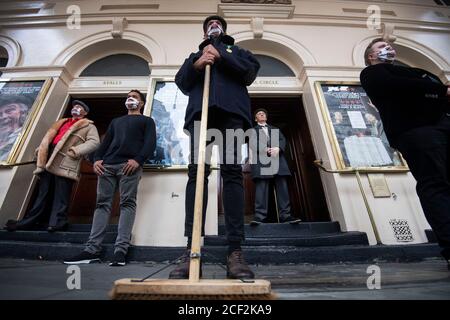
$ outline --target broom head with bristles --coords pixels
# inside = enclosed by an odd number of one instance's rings
[[[114,300],[217,300],[271,300],[277,298],[271,291],[271,283],[266,280],[253,280],[245,281],[229,279],[202,279],[198,281],[168,279],[151,279],[143,281],[138,281],[131,279],[122,279],[115,281],[114,286],[110,293],[110,297]]]

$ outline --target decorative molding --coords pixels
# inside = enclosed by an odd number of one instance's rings
[[[88,36],[75,42],[66,48],[50,63],[56,65],[64,65],[73,72],[76,72],[72,66],[73,59],[78,59],[76,55],[86,49],[96,51],[90,53],[88,61],[84,57],[82,61],[77,61],[76,69],[80,71],[89,64],[112,53],[110,52],[104,52],[100,43],[112,40],[110,31],[102,31]],[[140,32],[129,30],[125,30],[122,36],[122,40],[127,40],[135,42],[137,46],[133,48],[127,47],[118,47],[114,52],[121,53],[128,53],[137,55],[148,61],[157,64],[165,64],[167,60],[166,53],[160,44],[146,34]],[[83,62],[86,65],[79,65]],[[143,48],[138,48],[140,44]]]
[[[0,71],[3,73],[2,78],[26,78],[43,77],[58,77],[68,86],[74,78],[70,73],[65,66],[59,65],[55,65],[51,66],[21,66],[0,68]]]
[[[302,64],[313,65],[317,64],[317,61],[311,51],[296,39],[285,36],[284,34],[267,31],[264,32],[264,37],[261,39],[254,39],[253,34],[250,30],[248,31],[241,32],[230,34],[235,40],[236,44],[255,53],[264,54],[271,56],[284,62],[293,70],[296,75],[299,73],[299,68],[304,65]]]
[[[226,18],[249,17],[272,18],[279,18],[290,19],[293,17],[295,6],[291,5],[285,5],[263,4],[235,4],[232,3],[228,4],[218,4],[218,14]]]
[[[264,94],[264,93],[273,95],[273,93],[280,93],[293,94],[298,95],[303,91],[303,87],[298,78],[294,77],[257,77],[255,81],[248,88],[250,94]]]
[[[300,83],[304,84],[309,78],[313,78],[316,80],[321,80],[346,79],[346,81],[359,81],[359,75],[363,68],[358,66],[320,65],[305,65],[301,71],[299,77]]]
[[[396,41],[397,37],[394,35],[393,35],[395,27],[395,25],[390,23],[383,23],[382,22],[381,27],[382,38],[391,43]]]
[[[134,9],[138,10],[155,9],[159,9],[159,4],[125,4],[123,5],[103,5],[100,7],[100,11],[115,10],[130,10]]]
[[[128,25],[127,19],[123,17],[114,17],[112,23],[113,28],[111,32],[112,37],[115,38],[122,38],[124,30]]]
[[[282,21],[286,25],[312,25],[366,28],[367,17],[360,17],[349,15],[343,15],[295,14],[293,13],[288,17],[293,19]],[[205,17],[205,13],[189,13],[188,17],[185,12],[133,12],[121,12],[121,16],[126,16],[129,23],[138,24],[147,24],[170,23],[176,24],[197,23],[202,23]],[[65,27],[69,15],[52,15],[38,16],[22,16],[19,18],[15,16],[0,17],[0,28],[7,29],[15,28],[56,27],[61,26]],[[402,30],[426,32],[425,31],[446,33],[450,32],[450,23],[446,22],[439,22],[425,21],[418,19],[409,19],[391,18],[385,17],[382,22],[389,23],[394,23],[397,30]],[[103,24],[108,25],[111,23],[111,12],[103,12],[99,13],[89,13],[83,14],[82,26],[93,25],[99,25]],[[245,15],[241,15],[240,19],[235,19],[233,23],[244,23],[248,22],[248,18],[255,17],[276,18],[280,18],[281,14],[276,11],[270,17],[255,13]],[[281,22],[274,20],[267,20],[264,24],[278,24]],[[277,5],[261,5],[268,7],[269,13]],[[228,4],[219,4],[219,14],[224,12],[220,12],[220,6],[224,6]],[[246,7],[255,7],[259,5],[246,5]],[[290,7],[286,5],[282,7]]]
[[[93,93],[101,91],[121,90],[125,92],[131,88],[137,88],[145,90],[148,88],[149,81],[149,77],[145,76],[146,77],[85,77],[75,78],[70,85],[69,91],[70,93],[77,92],[93,92]]]
[[[252,17],[251,24],[252,30],[255,38],[261,38],[263,37],[264,29],[263,31],[264,23],[264,18],[260,17],[254,17],[253,19]]]
[[[7,51],[8,55],[8,62],[6,67],[13,67],[17,66],[20,62],[22,55],[22,50],[20,44],[15,40],[9,37],[0,35],[0,46],[4,48]]]
[[[242,3],[261,4],[292,4],[292,1],[290,0],[221,0],[222,3]]]

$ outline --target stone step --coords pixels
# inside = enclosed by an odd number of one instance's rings
[[[287,238],[291,237],[295,238],[299,236],[306,235],[327,234],[340,232],[341,230],[340,226],[338,222],[302,222],[298,224],[280,223],[265,223],[255,226],[247,224],[244,227],[246,237],[252,238],[261,237],[265,238],[270,237],[282,237]],[[218,230],[218,235],[225,235],[225,225],[219,225]]]
[[[252,246],[288,246],[305,247],[328,246],[357,245],[368,245],[367,234],[360,232],[343,232],[339,233],[335,233],[315,235],[302,235],[295,237],[247,237],[243,243],[243,245]],[[206,236],[204,242],[205,246],[227,246],[227,240],[225,236]]]
[[[440,257],[440,250],[438,244],[424,244],[400,245],[378,245],[374,246],[362,245],[329,246],[309,247],[283,246],[243,246],[244,254],[246,261],[251,264],[263,264],[334,263],[346,262],[365,263],[372,263],[383,261],[403,262],[420,261],[424,259]],[[42,260],[59,261],[77,254],[85,247],[81,244],[35,242],[13,241],[0,241],[0,257],[9,258],[36,259]],[[137,247],[131,246],[127,257],[129,261],[144,261],[164,262],[173,261],[183,253],[184,247]],[[226,263],[227,246],[206,246],[202,249],[203,261],[207,263]],[[108,262],[113,255],[114,248],[113,244],[105,244],[104,249],[103,260]]]
[[[90,232],[92,224],[69,224],[69,227],[67,231],[72,232]],[[107,227],[106,231],[109,232],[117,232],[117,229],[118,225],[116,224],[109,224]]]
[[[80,244],[85,243],[88,239],[90,232],[78,232],[74,231],[66,232],[58,232],[50,233],[46,231],[19,231],[9,232],[5,230],[0,230],[0,241],[12,241],[35,242],[64,243],[69,243]],[[105,235],[104,243],[114,243],[118,234],[114,232],[107,232]]]

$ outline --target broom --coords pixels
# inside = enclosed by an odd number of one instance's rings
[[[211,65],[206,65],[205,72],[200,131],[199,140],[198,160],[195,201],[192,240],[189,279],[151,279],[145,280],[127,279],[115,280],[113,288],[110,293],[110,297],[117,300],[121,299],[125,300],[129,299],[140,300],[170,300],[174,299],[179,300],[194,300],[198,299],[203,300],[212,300],[216,299],[231,300],[245,300],[272,299],[276,297],[271,292],[271,285],[269,281],[265,280],[213,279],[200,279],[200,268],[201,250],[200,250],[204,185],[205,165],[205,154],[206,144],[208,111],[210,76]]]

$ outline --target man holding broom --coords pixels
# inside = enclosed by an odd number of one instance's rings
[[[242,147],[232,139],[226,139],[226,131],[245,130],[252,127],[251,117],[250,100],[246,86],[250,85],[255,79],[260,66],[255,57],[249,52],[234,45],[234,39],[226,34],[227,23],[221,16],[209,16],[203,22],[204,40],[199,47],[199,51],[190,55],[177,73],[175,81],[182,92],[190,97],[186,112],[184,128],[189,132],[191,151],[186,190],[185,225],[185,235],[188,239],[187,250],[181,259],[181,263],[170,273],[170,279],[189,279],[190,251],[192,240],[192,231],[194,212],[199,136],[199,126],[201,115],[205,69],[207,65],[211,65],[211,79],[209,89],[208,129],[214,129],[219,130],[224,141],[219,146],[221,161],[220,171],[223,181],[223,200],[225,215],[226,231],[228,243],[227,278],[254,278],[254,274],[245,262],[241,248],[241,243],[244,239],[244,193],[242,171],[238,155]],[[204,190],[207,190],[207,178],[210,173],[210,152],[206,152]],[[207,194],[203,193],[203,204],[202,235],[204,235],[204,226],[207,202]]]

